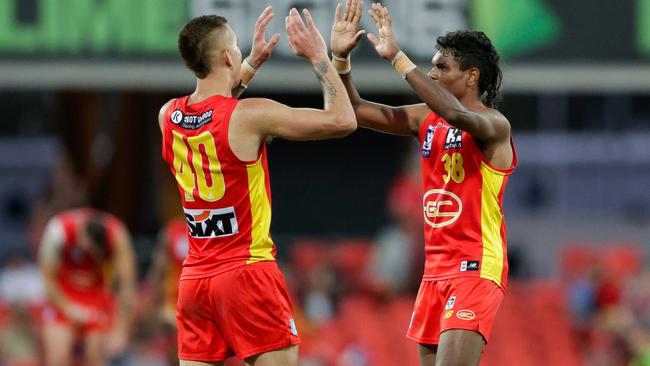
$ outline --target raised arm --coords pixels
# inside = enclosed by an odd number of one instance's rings
[[[325,43],[320,33],[314,24],[311,16],[307,10],[302,10],[306,20],[306,25],[296,9],[291,9],[289,15],[284,19],[290,46],[297,55],[308,60],[312,64],[317,78],[320,83],[324,98],[324,106],[323,110],[306,108],[291,108],[285,105],[267,99],[253,98],[241,100],[233,113],[232,120],[231,135],[241,133],[257,135],[260,141],[267,136],[273,136],[295,140],[314,140],[346,136],[356,129],[356,121],[353,110],[342,83],[329,60]]]
[[[467,108],[452,94],[417,68],[399,49],[392,27],[392,21],[388,10],[375,2],[369,12],[377,27],[378,36],[368,33],[368,38],[373,45],[380,57],[390,60],[420,98],[426,105],[452,125],[469,133],[480,140],[487,142],[503,141],[510,136],[510,125],[506,118],[498,111],[485,109],[475,111]]]
[[[266,28],[273,17],[273,10],[271,4],[265,8],[256,21],[252,47],[250,55],[243,61],[240,75],[242,80],[239,85],[232,90],[232,97],[238,99],[246,89],[249,83],[255,74],[270,57],[273,49],[280,39],[280,34],[276,33],[266,42],[265,37]]]
[[[333,62],[344,84],[358,121],[359,126],[387,133],[402,135],[417,135],[419,124],[430,110],[423,104],[410,105],[395,107],[367,101],[361,98],[353,83],[350,73],[351,68],[350,59],[350,53],[358,43],[366,31],[358,29],[363,8],[363,0],[347,0],[344,12],[342,3],[338,3],[331,34],[331,43]]]

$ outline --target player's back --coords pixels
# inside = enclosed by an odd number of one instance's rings
[[[275,260],[275,247],[269,233],[271,218],[271,197],[265,146],[260,146],[258,157],[255,161],[241,161],[233,152],[229,143],[228,134],[231,115],[238,103],[236,99],[215,95],[200,102],[188,105],[189,95],[171,101],[163,116],[163,158],[169,165],[178,185],[188,229],[189,251],[183,266],[182,279],[200,278],[214,275],[250,263]]]

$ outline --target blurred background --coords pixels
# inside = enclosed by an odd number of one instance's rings
[[[437,35],[466,27],[486,32],[502,55],[505,97],[500,109],[511,121],[520,163],[509,184],[505,200],[511,281],[481,365],[650,365],[650,267],[646,262],[650,240],[650,1],[530,0],[386,0],[401,45],[423,70],[429,70]],[[166,345],[151,322],[145,321],[151,284],[146,281],[158,235],[167,222],[181,213],[176,185],[161,158],[161,139],[156,119],[160,106],[171,98],[191,93],[195,81],[177,56],[176,41],[180,27],[193,16],[211,13],[225,16],[237,32],[244,55],[250,50],[254,22],[267,3],[272,3],[276,15],[267,33],[281,32],[282,39],[269,62],[263,66],[244,97],[267,96],[291,106],[322,107],[322,97],[310,66],[290,53],[282,21],[291,6],[310,9],[327,42],[337,0],[136,0],[0,0],[0,137],[0,365],[39,365],[41,350],[39,324],[44,292],[34,257],[46,221],[61,210],[88,205],[113,213],[125,222],[134,238],[140,282],[138,317],[129,350],[115,365],[165,365]],[[301,339],[301,365],[417,365],[417,344],[404,338],[423,266],[422,215],[417,141],[360,130],[342,140],[303,143],[275,140],[268,146],[273,198],[272,231],[294,303]],[[352,56],[354,80],[364,99],[397,105],[419,102],[403,80],[363,41]],[[375,32],[369,17],[362,18],[363,28]]]

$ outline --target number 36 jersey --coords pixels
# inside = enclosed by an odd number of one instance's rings
[[[508,268],[506,242],[506,227],[502,209],[503,195],[509,176],[517,164],[517,158],[513,146],[513,161],[510,169],[498,169],[492,166],[484,156],[473,137],[468,133],[455,128],[435,113],[430,113],[420,125],[419,134],[423,182],[423,209],[425,244],[425,261],[424,280],[439,280],[460,277],[479,277],[493,281],[502,287],[506,286]]]
[[[189,96],[173,99],[164,114],[163,137],[163,158],[168,164],[178,184],[188,230],[189,251],[183,265],[181,279],[192,279],[212,276],[251,263],[275,260],[275,247],[270,235],[271,211],[271,196],[265,145],[261,145],[257,161],[240,161],[229,146],[228,135],[231,114],[239,101],[232,98],[215,95],[200,102],[188,105]]]

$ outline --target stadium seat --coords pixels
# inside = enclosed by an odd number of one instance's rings
[[[585,275],[592,269],[597,262],[598,254],[594,244],[587,242],[570,242],[562,245],[559,254],[559,261],[561,274],[564,278],[571,279]]]
[[[637,244],[625,242],[615,242],[602,249],[600,257],[602,265],[606,272],[615,278],[625,281],[635,274],[640,270],[643,257],[643,252]]]
[[[327,261],[327,255],[328,251],[326,243],[321,240],[315,239],[307,238],[305,239],[299,239],[294,241],[291,246],[289,255],[292,268],[297,272],[306,271],[326,261]]]

